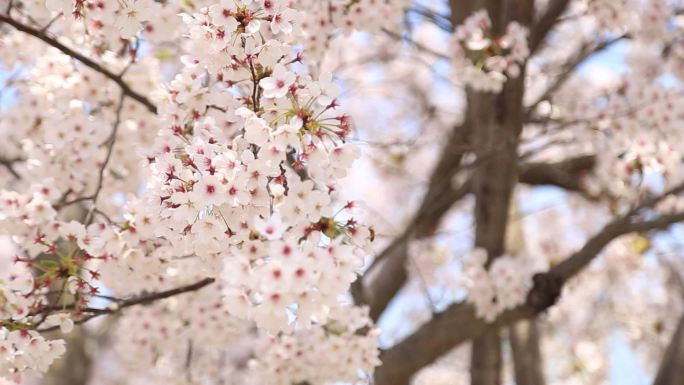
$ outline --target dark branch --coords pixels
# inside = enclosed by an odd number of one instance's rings
[[[416,372],[460,344],[502,326],[510,325],[519,320],[532,318],[554,304],[559,297],[563,284],[582,270],[614,239],[624,234],[664,229],[673,224],[684,220],[684,212],[674,214],[664,215],[656,219],[636,222],[632,222],[633,218],[629,216],[620,217],[607,225],[598,233],[588,240],[582,248],[548,272],[535,275],[533,287],[527,297],[526,303],[503,313],[492,323],[488,323],[476,316],[474,307],[466,303],[453,304],[417,329],[412,335],[382,353],[381,358],[383,365],[375,372],[375,385],[405,385]]]
[[[531,185],[550,185],[560,187],[569,191],[579,192],[583,192],[582,177],[593,169],[596,163],[596,157],[593,155],[584,155],[554,163],[529,163],[521,165],[519,179],[520,183]]]
[[[390,302],[403,286],[408,278],[405,268],[408,250],[408,244],[411,238],[419,238],[427,236],[435,229],[443,217],[453,205],[467,195],[470,191],[471,182],[467,181],[459,186],[448,185],[440,186],[439,193],[427,194],[425,199],[412,222],[407,226],[407,230],[376,256],[374,263],[370,267],[363,286],[357,281],[352,288],[352,293],[357,304],[367,304],[370,309],[370,315],[372,319],[377,321]],[[528,163],[520,166],[521,172],[519,179],[521,183],[533,185],[553,185],[572,191],[582,192],[581,177],[592,170],[595,165],[595,156],[586,155],[554,163]],[[452,180],[450,176],[445,179]]]
[[[15,179],[21,179],[21,177],[19,173],[15,170],[14,165],[14,164],[23,160],[23,159],[19,158],[7,159],[0,157],[0,165],[7,169],[12,175]]]
[[[139,305],[146,305],[164,299],[185,293],[199,290],[215,282],[215,278],[206,278],[195,283],[187,285],[164,291],[143,294],[127,299],[114,301],[114,306],[109,308],[92,308],[88,307],[79,309],[83,312],[88,314],[82,318],[73,322],[76,324],[81,324],[102,315],[113,314],[117,313],[126,308]],[[51,327],[37,330],[40,332],[46,332],[59,329],[59,325]],[[72,304],[64,307],[59,306],[58,309],[74,310],[76,306]],[[50,308],[47,310],[58,310]]]
[[[529,43],[530,52],[533,54],[539,47],[550,31],[556,24],[559,18],[564,12],[570,0],[551,0],[547,8],[540,18],[535,23],[532,27],[530,32]]]
[[[0,14],[0,23],[5,23],[12,26],[17,30],[26,33],[39,39],[51,46],[57,49],[63,53],[77,60],[86,66],[108,78],[119,86],[124,94],[142,104],[151,112],[157,114],[157,108],[149,99],[133,90],[124,80],[122,76],[113,72],[89,58],[71,48],[66,46],[53,37],[48,35],[47,32],[24,24],[16,20],[5,14]]]

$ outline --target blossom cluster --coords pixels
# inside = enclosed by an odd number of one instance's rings
[[[524,303],[528,292],[532,286],[532,278],[534,271],[523,256],[503,255],[494,259],[489,268],[486,267],[487,259],[487,252],[481,248],[475,248],[463,258],[463,267],[466,278],[465,286],[468,292],[467,301],[474,305],[477,316],[488,322],[493,322],[501,313]]]
[[[587,4],[587,12],[595,21],[599,27],[613,33],[624,33],[628,31],[633,32],[638,39],[651,42],[660,41],[668,35],[668,23],[673,11],[672,3],[664,0],[649,0],[645,1],[629,0],[594,0]]]
[[[18,330],[10,330],[0,326],[0,375],[4,378],[12,379],[19,383],[23,375],[38,374],[46,372],[50,365],[65,352],[65,344],[64,340],[48,340],[36,331]]]
[[[7,378],[19,381],[23,376],[32,374],[45,372],[52,362],[64,353],[65,349],[63,339],[48,340],[36,331],[24,328],[27,322],[31,322],[34,300],[30,296],[35,289],[35,282],[30,270],[21,265],[9,263],[7,268],[0,272],[0,378]],[[58,322],[59,315],[55,314],[44,320],[46,324]],[[68,324],[64,328],[68,330]]]
[[[35,63],[28,76],[37,80],[19,84],[22,96],[18,103],[38,110],[37,114],[20,107],[9,111],[0,128],[9,133],[7,148],[18,147],[17,157],[26,157],[18,171],[28,178],[14,181],[16,190],[0,191],[0,227],[19,247],[15,265],[42,272],[31,285],[31,292],[12,299],[13,309],[22,309],[25,314],[3,314],[2,323],[14,325],[6,331],[41,338],[36,332],[60,328],[64,332],[94,313],[90,305],[103,285],[118,298],[171,289],[209,277],[218,280],[211,291],[188,294],[186,298],[170,299],[141,312],[137,320],[123,321],[130,344],[122,343],[122,352],[134,346],[146,357],[126,363],[145,362],[182,366],[186,350],[164,345],[171,335],[188,337],[196,353],[208,366],[220,357],[220,340],[224,345],[257,326],[262,337],[283,348],[286,339],[311,332],[328,349],[349,351],[346,369],[330,361],[327,375],[351,379],[359,368],[369,372],[377,363],[376,339],[367,317],[345,307],[348,317],[363,318],[368,330],[331,331],[324,326],[344,317],[337,308],[367,255],[372,230],[356,222],[358,202],[341,200],[338,195],[339,183],[361,151],[346,141],[353,129],[350,116],[337,112],[340,87],[329,72],[308,76],[303,54],[295,45],[310,33],[323,36],[302,20],[300,11],[280,0],[209,2],[176,19],[187,33],[181,72],[163,89],[152,95],[160,116],[154,119],[135,101],[119,96],[116,86],[97,87],[106,80],[94,71],[73,65],[69,57],[49,48]],[[104,33],[111,19],[123,38],[152,33],[162,20],[151,16],[174,8],[172,4],[130,0],[121,2],[47,1],[50,11],[85,18],[86,28]],[[131,53],[117,58],[106,49],[121,46],[117,40],[93,45],[88,54],[98,56],[137,91],[151,92],[161,64],[154,58],[140,56],[131,42],[122,44]],[[376,19],[388,22],[374,9],[397,10],[387,2],[352,1],[330,8],[339,15],[329,33],[343,25],[350,30]],[[165,323],[155,339],[152,322],[143,322],[148,311],[151,317],[176,319]],[[55,358],[43,349],[34,353],[48,364]],[[73,33],[80,29],[57,18],[55,23]],[[166,358],[157,360],[161,351],[168,351]],[[10,37],[9,44],[22,45]]]
[[[596,130],[596,143],[599,150],[598,169],[595,176],[589,180],[589,187],[596,194],[602,193],[615,198],[631,200],[638,197],[653,186],[648,179],[659,178],[667,188],[680,182],[683,176],[681,167],[682,155],[673,145],[683,137],[677,128],[682,120],[681,111],[684,107],[677,92],[657,86],[623,81],[621,91],[608,98],[607,105],[599,111],[593,109],[588,113],[599,117],[593,120]]]
[[[520,73],[520,67],[530,54],[527,42],[528,30],[517,22],[508,23],[505,34],[501,36],[494,36],[491,30],[492,26],[487,10],[480,10],[471,15],[460,25],[455,30],[453,37],[453,47],[452,58],[455,70],[466,85],[483,92],[500,92],[507,78],[517,78]]]
[[[0,218],[0,228],[13,234],[13,241],[23,246],[23,251],[32,257],[14,257],[14,261],[3,261],[6,266],[0,273],[0,376],[18,380],[24,375],[44,373],[53,361],[65,352],[64,341],[60,339],[48,340],[38,332],[58,327],[64,333],[70,332],[74,324],[71,313],[63,312],[54,312],[52,304],[59,303],[54,309],[63,309],[67,304],[67,297],[80,298],[73,310],[78,316],[80,307],[87,305],[87,299],[98,291],[80,274],[90,272],[93,278],[99,273],[86,267],[92,257],[81,250],[90,249],[90,245],[86,244],[89,239],[82,224],[74,221],[63,222],[56,219],[56,212],[49,201],[55,198],[52,192],[57,191],[46,185],[35,184],[27,194],[4,191],[0,192],[1,211]],[[52,253],[54,258],[40,257],[41,253]],[[58,294],[50,295],[53,290]]]
[[[155,43],[169,42],[185,33],[185,24],[179,19],[178,14],[195,12],[200,9],[211,7],[214,14],[222,14],[227,27],[237,22],[236,15],[230,15],[230,10],[235,7],[235,2],[228,0],[215,1],[205,0],[188,1],[172,0],[161,2],[150,0],[93,1],[89,0],[48,0],[27,2],[26,7],[37,20],[48,20],[61,14],[75,21],[85,20],[83,27],[88,31],[88,37],[97,45],[114,47],[120,44],[118,37],[128,40],[140,37]],[[276,33],[282,30],[293,35],[288,38],[304,46],[308,60],[314,61],[322,57],[331,40],[340,30],[347,34],[357,30],[376,32],[386,29],[393,30],[402,22],[404,8],[411,2],[407,0],[338,0],[322,2],[317,0],[299,0],[295,1],[272,0],[265,2],[259,13],[249,13],[251,29]],[[307,17],[303,18],[294,9],[306,11]]]
[[[232,316],[230,308],[222,301],[221,284],[197,291],[159,301],[149,306],[129,309],[124,313],[112,332],[117,342],[113,347],[116,358],[132,373],[144,373],[161,383],[210,383],[219,379],[228,380],[233,373],[234,368],[231,362],[222,362],[221,358],[230,348],[239,348],[240,341],[244,339],[251,340],[250,331],[251,325]]]
[[[363,247],[368,243],[369,231],[353,220],[354,201],[334,206],[336,179],[343,177],[358,153],[355,147],[344,142],[351,129],[349,116],[334,113],[339,88],[328,73],[316,80],[295,73],[289,68],[299,57],[291,47],[277,40],[262,41],[249,15],[266,12],[265,5],[257,1],[220,8],[210,7],[184,17],[190,31],[189,53],[182,61],[187,65],[160,96],[163,127],[149,155],[151,178],[139,208],[131,211],[127,225],[141,239],[159,237],[178,255],[192,255],[207,258],[221,257],[224,262],[222,278],[227,285],[224,294],[233,315],[255,320],[262,327],[275,332],[286,329],[293,314],[300,324],[308,324],[312,316],[337,303],[337,296],[345,292],[363,262]],[[290,33],[292,28],[277,28],[277,35]]]
[[[217,286],[158,302],[148,307],[132,309],[125,312],[113,333],[118,342],[114,347],[118,359],[131,371],[129,375],[147,375],[159,382],[176,384],[209,383],[218,379],[228,384],[252,383],[257,384],[278,384],[307,383],[319,385],[329,383],[331,379],[353,383],[359,380],[359,370],[368,374],[379,364],[376,338],[379,331],[373,327],[365,308],[346,306],[333,309],[325,321],[286,334],[274,335],[252,328],[251,324],[231,316],[230,307],[221,300],[222,286]]]
[[[257,358],[250,362],[250,370],[260,374],[256,375],[262,378],[262,383],[278,385],[288,385],[294,383],[306,383],[314,385],[325,385],[331,377],[343,382],[356,383],[359,379],[359,370],[365,373],[372,373],[373,369],[380,364],[376,340],[380,330],[373,328],[365,308],[339,307],[333,312],[326,323],[316,325],[310,329],[300,330],[289,336],[265,339],[256,347]]]
[[[601,27],[611,30],[618,30],[624,28],[624,26],[634,26],[636,19],[633,11],[638,3],[638,1],[632,0],[596,0],[588,2],[588,10],[596,19]]]
[[[94,25],[100,25],[104,24],[102,21],[114,20],[114,25],[118,30],[122,38],[129,38],[134,36],[142,27],[143,23],[153,19],[162,7],[159,3],[152,0],[121,0],[113,2],[99,1],[73,0],[46,0],[45,5],[49,11],[72,15],[76,18],[83,18],[87,17],[92,19]]]

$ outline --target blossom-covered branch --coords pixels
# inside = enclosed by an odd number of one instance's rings
[[[448,185],[446,191],[427,193],[420,210],[417,211],[416,216],[408,226],[403,234],[397,237],[375,257],[374,261],[367,273],[367,282],[361,283],[361,278],[355,283],[353,292],[357,303],[369,305],[371,317],[377,319],[404,284],[408,278],[405,267],[408,253],[408,245],[411,239],[418,239],[429,235],[436,227],[442,218],[453,205],[468,194],[471,190],[470,182],[466,181],[461,186]],[[534,185],[551,185],[560,187],[570,191],[583,192],[582,179],[585,174],[590,173],[595,164],[595,156],[581,156],[576,158],[553,163],[523,163],[520,167],[519,183]],[[437,175],[436,180],[451,179]],[[453,155],[453,151],[448,150],[444,152]]]
[[[659,216],[657,219],[635,221],[631,215],[618,218],[608,224],[600,231],[586,242],[583,247],[546,273],[537,274],[534,278],[534,285],[527,295],[525,303],[513,309],[504,312],[492,322],[487,322],[476,315],[475,310],[470,304],[464,303],[453,304],[443,311],[433,315],[432,319],[421,326],[412,334],[394,346],[383,352],[381,356],[384,365],[376,371],[375,382],[379,385],[395,385],[408,384],[411,376],[420,369],[463,342],[475,338],[489,330],[494,330],[503,326],[510,325],[519,320],[531,318],[555,304],[559,297],[564,284],[577,274],[599,255],[602,249],[617,237],[634,232],[642,232],[665,229],[675,223],[684,221],[684,212]]]
[[[215,278],[206,278],[197,282],[171,289],[159,292],[145,293],[125,299],[111,298],[112,303],[106,308],[81,307],[73,304],[62,306],[53,306],[45,308],[40,312],[60,310],[78,310],[83,314],[82,317],[73,321],[74,324],[82,324],[94,318],[104,315],[108,315],[117,313],[129,307],[140,305],[147,305],[160,300],[176,296],[182,294],[199,290],[215,282]],[[38,331],[43,332],[47,332],[59,329],[61,325],[56,325],[44,328],[39,328]]]
[[[8,24],[17,30],[23,32],[36,38],[55,48],[78,61],[87,67],[105,76],[119,86],[124,95],[142,104],[149,112],[157,114],[157,108],[147,97],[137,92],[128,84],[124,80],[122,75],[113,72],[95,61],[58,41],[56,37],[50,36],[48,31],[42,28],[35,28],[13,18],[7,13],[4,14],[0,13],[0,23]]]

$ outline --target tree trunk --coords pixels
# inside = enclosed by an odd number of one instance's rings
[[[655,379],[654,381],[654,385],[684,385],[684,314],[680,319],[676,330],[662,360]]]
[[[528,320],[522,320],[509,327],[509,339],[511,344],[515,383],[517,385],[544,385],[543,363],[540,346],[540,335],[537,320],[533,318]],[[526,251],[523,225],[520,220],[516,220],[509,223],[506,242],[508,251],[513,254],[520,255]],[[515,193],[512,201],[510,213],[512,217],[518,217],[520,213],[518,206],[519,198]]]
[[[473,340],[471,355],[471,365],[470,369],[471,377],[471,384],[476,385],[496,385],[501,384],[502,360],[500,335],[498,330],[494,330],[486,333],[482,336]]]
[[[508,80],[499,94],[474,92],[470,89],[467,93],[467,118],[475,123],[472,136],[478,164],[473,174],[473,192],[476,198],[475,211],[475,246],[484,248],[488,254],[487,266],[505,251],[506,229],[509,217],[509,207],[513,189],[517,183],[518,146],[523,124],[523,101],[525,70],[524,64],[519,77]],[[501,385],[501,341],[498,331],[493,330],[474,340],[471,355],[471,385]],[[495,36],[503,35],[509,22],[517,21],[526,26],[531,24],[533,12],[533,0],[513,0],[505,2],[485,0],[476,2],[470,8],[471,12],[483,7],[487,10],[492,22],[492,31]],[[452,15],[464,13],[452,8]],[[457,6],[459,2],[452,2],[452,7]]]
[[[82,327],[76,327],[69,335],[64,337],[66,344],[66,353],[52,365],[42,380],[42,385],[87,385],[90,378],[91,362],[91,357],[87,350],[87,337]]]
[[[520,321],[511,327],[509,333],[512,351],[515,381],[516,385],[545,385],[543,370],[543,363],[540,348],[540,336],[536,319]]]

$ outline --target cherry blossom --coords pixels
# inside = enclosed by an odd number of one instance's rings
[[[409,384],[448,384],[468,382],[470,357],[484,351],[481,335],[512,348],[499,357],[506,367],[520,362],[515,330],[528,326],[541,356],[535,367],[553,384],[604,383],[610,374],[612,335],[625,341],[647,373],[656,373],[682,313],[681,274],[682,165],[682,29],[680,1],[584,0],[529,2],[529,8],[503,11],[491,3],[454,8],[446,1],[370,0],[167,0],[0,0],[2,91],[0,107],[0,254],[0,325],[0,382],[22,383],[49,373],[58,358],[74,359],[70,339],[83,338],[89,350],[89,383],[106,384]],[[601,52],[620,61],[620,66],[603,66]],[[502,370],[503,382],[513,384],[515,370]],[[107,344],[94,337],[107,334]]]

